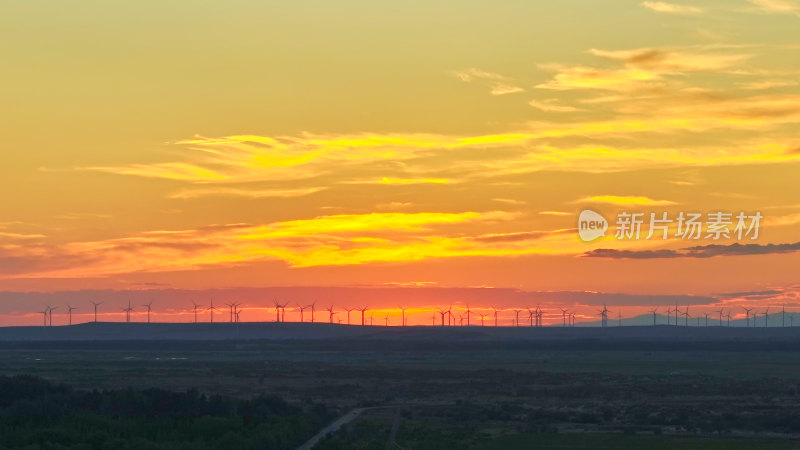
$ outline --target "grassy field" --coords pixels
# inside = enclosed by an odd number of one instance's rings
[[[273,394],[298,405],[320,402],[341,413],[357,407],[379,407],[346,426],[321,448],[384,448],[394,424],[394,440],[409,448],[770,448],[796,448],[794,438],[800,436],[800,353],[791,351],[679,350],[625,350],[549,349],[487,348],[437,349],[434,344],[425,350],[362,344],[357,348],[318,343],[265,341],[261,342],[70,343],[6,346],[0,350],[0,375],[30,374],[83,389],[157,388],[178,391],[195,388],[201,392],[244,399]]]

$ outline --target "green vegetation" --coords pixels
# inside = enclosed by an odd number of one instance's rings
[[[23,375],[12,377],[0,376],[0,447],[10,448],[153,449],[165,448],[208,449],[245,449],[252,448],[289,449],[301,444],[335,415],[322,404],[312,404],[305,408],[292,405],[274,396],[260,396],[245,400],[219,396],[207,396],[193,389],[183,392],[174,392],[158,389],[132,390],[134,389],[77,391],[67,385],[51,383],[36,377]]]
[[[366,341],[357,346],[304,342],[242,341],[210,343],[54,343],[0,350],[0,372],[19,383],[30,378],[15,376],[34,373],[32,386],[50,386],[24,395],[25,385],[0,391],[0,413],[3,427],[16,427],[11,431],[0,429],[0,447],[40,446],[46,438],[53,448],[80,444],[86,447],[176,448],[293,448],[353,408],[367,408],[358,417],[318,444],[319,449],[384,448],[396,445],[413,449],[614,448],[732,448],[793,448],[800,436],[800,353],[792,351],[592,350],[575,343],[574,348],[542,349],[493,348],[442,348],[429,342],[426,350]],[[104,439],[99,447],[87,439],[99,433]],[[12,421],[14,411],[28,412]]]

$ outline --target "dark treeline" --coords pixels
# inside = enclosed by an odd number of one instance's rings
[[[292,405],[275,396],[261,396],[246,400],[215,395],[207,396],[193,389],[181,393],[158,389],[135,390],[131,389],[79,391],[65,384],[55,384],[34,376],[22,375],[13,377],[0,376],[0,448],[80,448],[151,449],[170,448],[203,449],[285,449],[297,447],[336,415],[322,404],[313,404],[303,407]]]
[[[800,336],[762,336],[752,340],[745,338],[713,340],[703,337],[680,339],[615,336],[610,332],[603,336],[604,330],[595,328],[587,330],[600,334],[591,338],[571,337],[555,339],[544,337],[535,340],[531,339],[494,338],[485,340],[426,337],[422,339],[412,338],[384,338],[372,336],[368,339],[334,338],[322,340],[285,339],[225,340],[212,341],[202,340],[152,340],[42,341],[0,341],[0,350],[57,350],[138,351],[143,350],[166,351],[197,351],[262,350],[266,351],[305,350],[318,350],[351,352],[356,351],[374,352],[378,348],[380,352],[437,351],[463,350],[466,342],[471,350],[520,350],[653,351],[677,352],[734,351],[738,352],[759,351],[795,351],[800,345]]]

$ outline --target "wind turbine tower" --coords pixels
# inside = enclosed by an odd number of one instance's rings
[[[96,302],[92,301],[91,303],[93,304],[94,312],[94,322],[97,322],[97,318],[98,306],[102,304],[102,302]]]
[[[356,308],[344,308],[347,313],[347,324],[349,325],[351,324],[350,319],[350,315],[351,311],[356,310],[358,309]]]
[[[304,321],[304,310],[308,308],[310,306],[302,306],[299,304],[297,304],[297,305],[300,310],[301,321],[299,322],[303,323]]]
[[[192,301],[193,305],[194,315],[194,323],[198,323],[198,309],[203,305],[200,305]]]
[[[213,296],[210,300],[210,306],[206,309],[209,311],[210,315],[210,323],[214,324],[213,323],[214,321],[214,312],[220,310],[214,306],[213,301]]]
[[[152,300],[150,303],[142,305],[143,307],[147,308],[147,323],[150,323],[151,310],[152,304]]]
[[[333,305],[332,305],[328,308],[325,309],[329,312],[329,323],[333,323],[333,316],[338,313],[336,312],[334,312],[333,309]]]
[[[225,303],[225,305],[229,307],[229,319],[232,324],[234,320],[234,309],[236,305],[235,303]]]
[[[53,311],[56,309],[58,309],[58,307],[52,307],[48,305],[47,307],[49,316],[49,326],[53,327],[52,326]]]
[[[750,325],[750,311],[754,308],[750,308],[742,307],[746,312],[746,327],[749,327]],[[754,322],[755,324],[755,320],[754,318]]]
[[[131,307],[130,301],[129,299],[128,307],[126,308],[121,309],[126,312],[126,323],[130,323],[130,313],[135,310]]]
[[[68,323],[71,327],[72,323],[71,319],[72,311],[79,308],[75,307],[72,307],[68,304],[67,303],[68,315]]]

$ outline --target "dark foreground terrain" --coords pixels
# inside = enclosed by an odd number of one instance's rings
[[[323,430],[313,449],[388,448],[437,449],[456,448],[493,449],[526,448],[579,449],[673,449],[800,448],[800,329],[681,329],[673,327],[632,327],[625,329],[436,330],[428,328],[391,329],[283,324],[258,324],[274,334],[272,339],[156,340],[33,340],[0,342],[0,447],[19,448],[252,448],[296,448]]]

